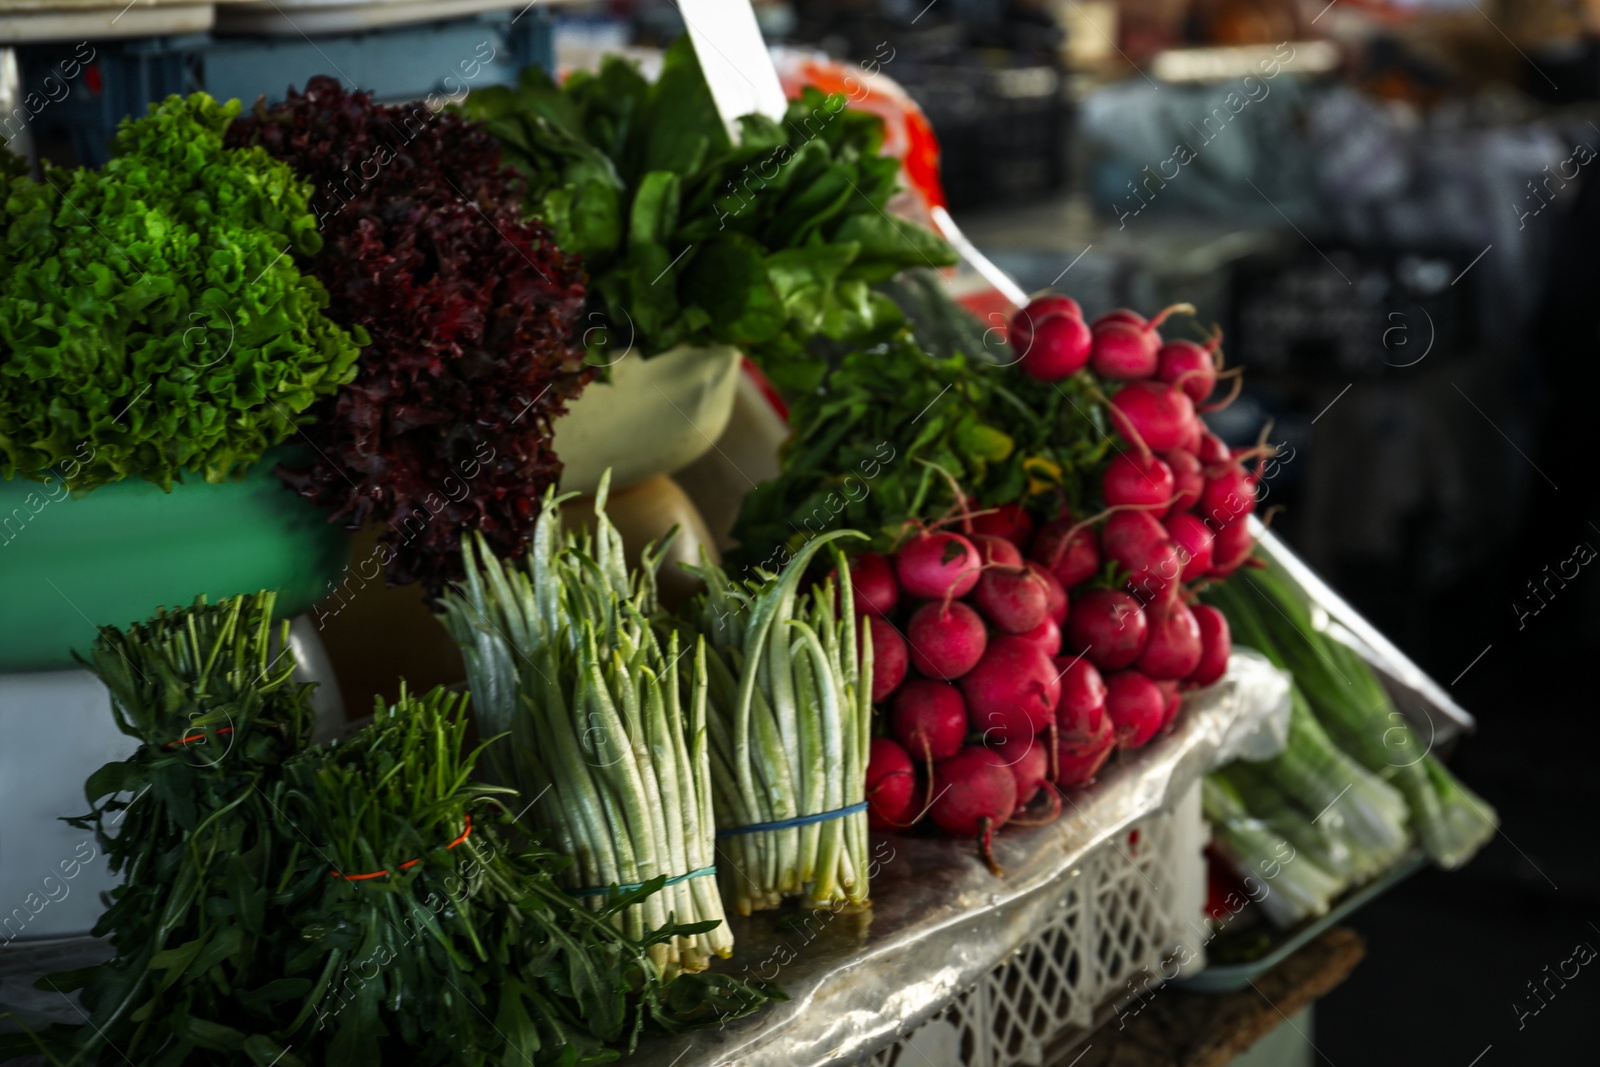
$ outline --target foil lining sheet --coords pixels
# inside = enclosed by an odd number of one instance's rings
[[[788,911],[733,919],[735,957],[716,966],[725,973],[775,981],[791,999],[769,1005],[752,1016],[669,1038],[649,1039],[627,1063],[632,1067],[783,1067],[857,1063],[930,1018],[1024,943],[1065,890],[1085,857],[1122,834],[1140,818],[1172,805],[1204,773],[1237,758],[1263,759],[1281,750],[1286,741],[1289,709],[1288,678],[1253,651],[1240,650],[1220,683],[1189,695],[1173,730],[1136,752],[1118,754],[1092,786],[1070,793],[1058,821],[1038,828],[1009,828],[995,838],[995,854],[1006,875],[997,879],[977,857],[972,842],[894,834],[874,834],[873,907],[858,912]]]

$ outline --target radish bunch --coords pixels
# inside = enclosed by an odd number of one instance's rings
[[[1119,310],[1088,324],[1075,300],[1045,295],[1012,318],[1011,337],[1022,373],[1048,383],[1081,374],[1092,396],[1101,396],[1120,439],[1116,453],[1097,475],[1101,512],[1087,517],[1062,513],[1041,525],[1019,502],[971,514],[957,489],[959,532],[921,529],[890,556],[862,554],[851,565],[856,611],[865,617],[875,652],[871,699],[887,712],[891,736],[874,741],[868,773],[869,820],[879,828],[929,821],[951,836],[976,836],[992,868],[991,835],[1043,795],[1044,820],[1059,814],[1061,790],[1092,782],[1114,750],[1141,747],[1174,721],[1183,690],[1213,684],[1225,671],[1231,644],[1224,617],[1208,606],[1192,606],[1186,586],[1225,578],[1245,563],[1254,545],[1247,527],[1258,477],[1244,465],[1261,447],[1236,454],[1208,431],[1198,416],[1222,378],[1218,342],[1164,341],[1158,328],[1172,313],[1193,311],[1183,304],[1149,318]],[[1119,589],[1106,586],[1107,572],[1125,578]]]

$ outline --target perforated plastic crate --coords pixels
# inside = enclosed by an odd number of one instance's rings
[[[1113,997],[1130,995],[1128,983],[1137,976],[1136,989],[1184,944],[1192,957],[1185,974],[1205,966],[1198,924],[1204,901],[1204,826],[1196,785],[1169,811],[1152,814],[1090,855],[1071,880],[1049,920],[1010,958],[931,1020],[867,1061],[870,1067],[1040,1067],[1049,1048],[1092,1024],[1097,1009]]]

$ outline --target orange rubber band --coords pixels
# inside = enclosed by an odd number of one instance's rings
[[[168,743],[163,746],[164,749],[170,749],[178,745],[185,745],[200,740],[204,740],[208,735],[203,732]],[[212,732],[219,735],[233,732],[234,727],[223,727]]]
[[[349,881],[356,881],[367,880],[385,876],[392,872],[386,870],[370,873],[354,875],[347,875],[332,869],[330,876]],[[472,828],[472,822],[470,814],[465,814],[465,828],[461,834],[446,846],[447,850],[452,849],[464,842],[470,835]],[[420,857],[408,861],[400,865],[398,870],[405,870],[422,861]]]

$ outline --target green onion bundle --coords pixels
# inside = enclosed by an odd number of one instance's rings
[[[835,604],[852,604],[848,565],[834,546],[837,575],[803,595],[798,589],[809,564],[822,547],[838,538],[863,536],[852,531],[837,531],[806,543],[779,576],[758,570],[758,580],[736,584],[720,568],[707,564],[698,570],[708,587],[695,604],[695,621],[713,644],[706,666],[710,688],[708,724],[715,770],[716,813],[726,861],[720,878],[738,913],[778,907],[784,897],[803,893],[807,907],[868,903],[868,840],[866,811],[835,814],[864,802],[871,716],[870,683],[872,665],[870,642],[858,654],[856,621],[851,611],[836,612]],[[797,820],[801,824],[753,831],[748,828]]]
[[[1282,929],[1327,912],[1334,897],[1344,888],[1343,882],[1320,866],[1262,820],[1253,816],[1233,786],[1220,776],[1211,775],[1202,780],[1202,809],[1213,827],[1215,844],[1245,881],[1246,890],[1257,900],[1269,920]],[[1265,885],[1264,896],[1254,897],[1254,885]]]
[[[1214,773],[1214,777],[1237,797],[1249,813],[1290,843],[1299,855],[1308,857],[1344,885],[1363,880],[1382,868],[1368,867],[1367,854],[1350,846],[1341,815],[1336,811],[1308,812],[1249,763],[1240,761]]]
[[[607,486],[602,483],[595,507],[598,529],[594,537],[561,532],[560,498],[548,494],[525,561],[511,565],[494,559],[479,540],[466,546],[466,589],[444,597],[445,624],[462,649],[481,734],[511,735],[493,761],[502,780],[519,789],[536,825],[552,832],[554,846],[576,861],[564,876],[567,888],[601,908],[606,897],[658,878],[667,880],[664,889],[616,915],[622,931],[637,940],[672,922],[692,929],[651,950],[666,975],[703,970],[713,956],[730,956],[733,942],[714,881],[713,813],[706,734],[706,653],[702,642],[684,642],[658,625],[654,578],[661,552],[647,550],[639,573],[629,574],[619,533],[604,514]]]
[[[1493,835],[1499,822],[1493,808],[1465,787],[1418,739],[1369,666],[1355,651],[1321,631],[1311,612],[1280,575],[1270,570],[1240,574],[1240,580],[1215,590],[1212,596],[1227,616],[1239,642],[1257,648],[1292,675],[1318,719],[1340,746],[1360,765],[1398,790],[1409,808],[1410,824],[1429,856],[1443,867],[1454,868],[1468,861]]]

